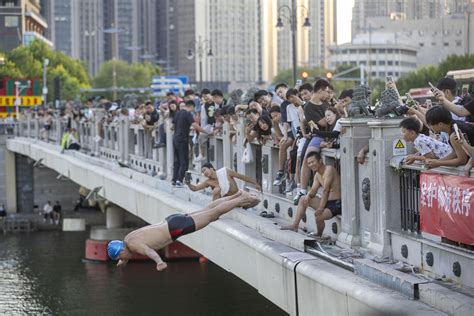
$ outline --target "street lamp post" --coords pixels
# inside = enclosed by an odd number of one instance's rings
[[[112,34],[112,58],[113,64],[112,62],[113,71],[112,75],[113,83],[113,99],[116,100],[117,98],[117,92],[116,71],[116,67],[115,62],[117,58],[117,48],[118,34],[121,33],[125,32],[125,29],[115,28],[113,22],[111,26],[111,28],[103,30],[104,33]]]
[[[43,61],[43,89],[42,87],[43,103],[44,109],[46,109],[47,103],[47,97],[48,91],[46,77],[46,70],[49,63],[49,59],[45,58]]]
[[[288,5],[283,5],[278,8],[278,17],[276,26],[277,30],[281,31],[284,27],[284,25],[281,17],[285,17],[288,21],[290,25],[291,34],[292,40],[292,56],[293,78],[294,84],[296,84],[297,78],[297,7],[300,7],[305,10],[306,14],[305,20],[303,26],[304,28],[309,29],[311,28],[311,24],[308,17],[307,11],[308,11],[306,7],[302,5],[298,6],[296,4],[296,0],[292,0],[290,8]],[[288,16],[283,15],[280,11],[287,10],[288,12]]]
[[[15,101],[15,106],[16,118],[18,121],[19,115],[19,106],[21,105],[21,101],[20,96],[23,90],[28,88],[31,86],[31,82],[32,81],[28,80],[26,85],[21,85],[21,82],[19,81],[15,81],[14,83],[16,88],[15,91],[16,96]]]
[[[201,36],[199,36],[197,41],[195,40],[189,42],[189,47],[188,52],[186,57],[190,60],[191,60],[195,57],[195,53],[197,52],[197,56],[199,63],[199,89],[202,89],[203,77],[202,60],[204,56],[205,51],[207,50],[207,54],[205,55],[208,57],[212,57],[214,56],[212,51],[211,42],[208,40],[202,40]]]

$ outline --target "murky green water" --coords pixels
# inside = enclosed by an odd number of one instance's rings
[[[170,262],[167,270],[160,273],[154,270],[154,265],[150,263],[131,263],[124,269],[120,269],[111,264],[91,263],[83,262],[85,240],[88,233],[38,232],[37,233],[0,235],[0,315],[8,314],[89,315],[286,315],[283,311],[260,295],[257,291],[236,277],[210,262],[202,264],[195,262]]]

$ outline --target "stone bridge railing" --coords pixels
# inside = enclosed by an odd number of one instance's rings
[[[360,119],[343,119],[342,124],[347,130],[341,138],[340,150],[323,150],[323,156],[328,164],[337,164],[340,171],[342,186],[342,216],[326,226],[327,233],[337,239],[337,243],[344,247],[356,247],[366,249],[375,255],[383,257],[392,257],[418,265],[423,266],[422,259],[411,260],[399,255],[399,246],[406,245],[413,254],[426,239],[416,226],[419,221],[414,210],[407,212],[405,199],[419,203],[419,194],[410,195],[403,181],[407,171],[401,175],[389,165],[392,158],[403,153],[394,149],[394,142],[400,138],[399,119],[384,120],[369,118]],[[136,170],[165,179],[171,179],[173,165],[172,132],[170,121],[164,120],[167,139],[166,148],[154,149],[152,145],[153,133],[145,131],[143,127],[124,121],[111,124],[96,122],[88,122],[74,123],[79,133],[82,149],[92,155],[106,159],[115,160]],[[262,208],[274,212],[276,216],[291,221],[297,210],[291,200],[281,193],[281,188],[273,186],[273,177],[278,169],[278,147],[269,144],[263,145],[252,143],[254,161],[250,163],[243,163],[241,158],[244,150],[244,121],[241,117],[236,128],[236,142],[232,143],[229,132],[229,126],[225,123],[222,135],[210,138],[208,154],[210,161],[217,168],[226,167],[251,177],[256,178],[263,188],[262,199]],[[61,136],[67,125],[60,120],[55,120],[49,135],[45,136],[41,129],[42,125],[38,120],[25,119],[19,122],[16,131],[17,136],[41,139],[47,137],[50,142],[60,143]],[[302,223],[308,230],[315,230],[313,211],[309,209]],[[441,238],[434,239],[429,240],[450,253],[462,253],[462,257],[469,251],[458,247],[455,251],[445,248]],[[369,145],[369,151],[363,164],[359,164],[356,159],[358,153],[365,145]],[[438,168],[439,172],[461,173],[461,168]],[[193,181],[201,181],[199,162],[193,174]],[[438,270],[439,275],[447,274],[444,270]],[[417,169],[416,165],[409,168]]]

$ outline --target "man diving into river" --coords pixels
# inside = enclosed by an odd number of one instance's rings
[[[114,260],[118,260],[117,266],[125,266],[134,252],[144,255],[156,262],[156,270],[161,271],[168,267],[158,254],[157,250],[163,248],[177,239],[182,236],[199,230],[205,227],[210,223],[217,220],[222,215],[237,207],[247,208],[255,206],[261,201],[256,196],[241,190],[234,195],[218,199],[209,204],[205,208],[195,212],[187,214],[174,214],[169,216],[163,221],[159,223],[143,227],[128,234],[124,239],[124,241],[114,240],[109,243],[107,249],[109,257]]]

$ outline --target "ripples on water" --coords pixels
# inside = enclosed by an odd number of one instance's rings
[[[91,263],[82,262],[87,233],[40,232],[30,234],[0,235],[0,315],[32,314],[37,315],[243,315],[286,315],[280,309],[264,298],[254,289],[233,275],[226,272],[210,262],[203,264],[191,262],[170,263],[168,269],[160,273],[154,271],[154,265],[150,263],[131,263],[124,269],[118,269],[113,264]]]

